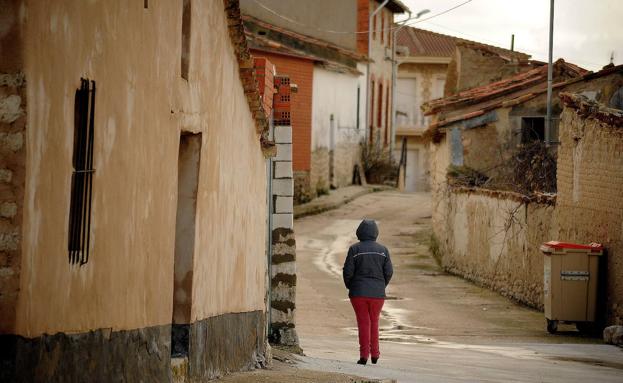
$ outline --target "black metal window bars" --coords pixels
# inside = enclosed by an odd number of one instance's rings
[[[74,130],[74,142],[72,163],[74,170],[72,176],[68,242],[69,263],[82,265],[87,264],[89,257],[91,210],[93,170],[93,148],[94,126],[95,96],[95,81],[81,78],[81,87],[76,90],[75,97]]]

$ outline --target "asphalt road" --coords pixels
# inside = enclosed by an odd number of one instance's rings
[[[430,196],[425,193],[406,194],[391,191],[366,195],[338,209],[298,220],[295,224],[297,247],[298,288],[297,293],[297,329],[306,357],[300,358],[299,367],[339,372],[374,378],[394,379],[400,382],[623,382],[623,349],[602,344],[600,340],[579,335],[573,327],[563,328],[562,334],[551,335],[546,332],[543,313],[517,305],[495,293],[443,272],[428,251],[430,232]],[[394,265],[395,273],[382,314],[381,327],[381,358],[378,365],[359,366],[354,363],[358,358],[355,318],[341,279],[342,265],[349,245],[357,240],[354,231],[363,217],[377,220],[381,232],[379,240],[389,248]]]

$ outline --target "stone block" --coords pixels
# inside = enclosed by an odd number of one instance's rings
[[[274,279],[279,275],[296,275],[296,262],[292,261],[293,262],[285,262],[278,264],[273,264],[271,268],[271,279],[273,279],[273,282],[280,282]],[[283,280],[284,283],[289,281]]]
[[[24,84],[25,80],[25,76],[21,71],[16,73],[4,73],[0,74],[0,86],[7,87],[20,87]]]
[[[293,196],[294,186],[293,179],[274,179],[272,182],[273,189],[272,190],[273,195],[280,196]]]
[[[616,325],[614,326],[610,326],[605,328],[603,332],[603,338],[605,343],[619,346],[623,346],[623,326]]]
[[[23,134],[20,132],[16,133],[0,133],[0,148],[5,149],[3,150],[17,151],[21,149],[23,145]]]
[[[292,144],[278,144],[276,145],[277,149],[277,156],[273,159],[276,161],[291,161],[292,159]]]
[[[11,182],[12,176],[12,171],[8,169],[0,169],[0,182],[4,182],[8,183]]]
[[[285,178],[293,178],[292,163],[291,161],[276,161],[278,162],[274,162],[274,172],[273,174],[274,178],[278,179]]]
[[[0,216],[6,218],[11,218],[15,216],[17,212],[17,204],[13,202],[5,202],[1,204],[0,205]]]
[[[293,211],[293,197],[286,197],[278,196],[275,200],[275,213],[292,213]]]
[[[293,227],[293,214],[289,213],[284,213],[286,214],[273,214],[273,229],[278,228],[283,228],[292,229]]]
[[[15,232],[4,233],[0,233],[0,251],[14,251],[18,249],[19,239],[19,235],[16,230]]]
[[[274,139],[277,144],[287,144],[292,143],[292,127],[290,126],[276,126],[274,129]]]
[[[25,113],[21,107],[21,97],[17,95],[10,95],[0,100],[0,122],[7,123],[11,123],[15,121]]]

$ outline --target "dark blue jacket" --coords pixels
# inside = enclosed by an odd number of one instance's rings
[[[349,297],[358,297],[385,298],[385,288],[392,278],[393,269],[388,249],[375,241],[378,236],[378,229],[374,220],[364,219],[358,227],[356,234],[360,241],[349,248],[343,269],[343,276],[344,282],[349,291]]]

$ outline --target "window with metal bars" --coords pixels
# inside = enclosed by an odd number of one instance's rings
[[[89,259],[90,231],[93,170],[93,149],[94,127],[95,93],[96,89],[95,82],[87,79],[81,79],[81,87],[76,90],[75,97],[74,124],[74,141],[72,161],[73,168],[69,220],[68,249],[69,255],[69,263],[83,265],[87,263]]]

